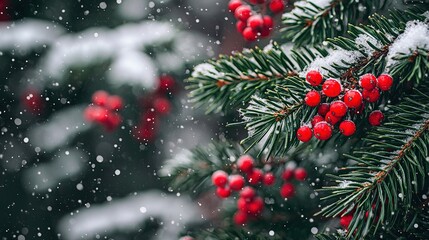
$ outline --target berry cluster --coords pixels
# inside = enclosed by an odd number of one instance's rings
[[[387,74],[381,74],[378,78],[372,74],[366,74],[361,77],[359,83],[361,89],[348,89],[344,90],[339,80],[330,78],[323,81],[323,77],[321,73],[315,70],[310,70],[306,76],[306,81],[315,88],[320,88],[321,84],[321,91],[313,89],[307,93],[304,100],[306,105],[312,107],[318,107],[317,115],[315,115],[311,121],[311,127],[307,125],[301,126],[297,131],[297,136],[300,141],[307,142],[311,139],[313,135],[320,140],[328,140],[332,135],[334,126],[339,122],[339,131],[345,136],[350,136],[354,134],[356,130],[356,124],[351,120],[347,119],[347,113],[354,114],[361,114],[364,108],[364,101],[371,103],[377,102],[380,96],[380,91],[388,91],[393,84],[393,78]],[[380,125],[384,117],[383,112],[376,110],[369,114],[368,121],[372,126],[376,126]]]
[[[238,20],[236,24],[237,31],[241,33],[245,40],[249,41],[253,41],[259,38],[259,37],[264,38],[269,36],[274,26],[273,20],[271,16],[262,14],[264,13],[267,6],[273,14],[278,14],[283,12],[285,7],[283,0],[249,0],[250,6],[241,0],[230,0],[228,7],[230,12],[234,13],[235,18]]]
[[[282,179],[286,182],[281,186],[280,191],[280,195],[284,198],[292,198],[295,194],[295,186],[291,182],[294,178],[299,181],[303,181],[305,180],[307,176],[307,172],[304,168],[300,167],[295,169],[289,168],[285,169],[282,173]]]
[[[122,117],[117,112],[123,108],[123,101],[121,97],[116,95],[110,95],[105,91],[100,90],[96,92],[92,95],[92,104],[87,107],[84,112],[84,116],[87,121],[97,123],[101,125],[108,131],[112,131],[118,127],[122,120]]]
[[[142,112],[139,123],[137,125],[133,130],[133,136],[137,139],[143,141],[151,141],[155,139],[159,126],[160,116],[164,116],[170,113],[171,109],[171,104],[168,96],[172,94],[175,88],[175,82],[174,78],[168,75],[163,75],[159,78],[159,82],[157,90],[152,94],[146,96],[140,100],[141,104]]]
[[[226,198],[230,197],[233,191],[238,192],[237,211],[234,215],[233,220],[238,225],[246,224],[250,219],[254,219],[261,215],[265,205],[262,197],[258,196],[255,188],[260,185],[269,186],[273,186],[276,181],[275,175],[269,171],[264,172],[260,169],[255,167],[255,161],[250,155],[242,155],[237,161],[237,165],[238,173],[229,175],[225,171],[221,170],[215,171],[212,175],[211,179],[214,186],[216,186],[216,195],[221,198]],[[301,182],[307,177],[307,173],[304,168],[291,169],[289,168],[284,171],[281,178],[286,181],[290,181],[294,178]],[[280,195],[284,198],[290,198],[294,196],[295,188],[293,184],[289,182],[283,184],[280,190]],[[246,186],[246,182],[250,186]]]

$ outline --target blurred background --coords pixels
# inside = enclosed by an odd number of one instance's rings
[[[209,142],[221,133],[233,139],[240,139],[243,133],[238,130],[225,127],[225,123],[236,118],[235,114],[228,116],[206,116],[187,102],[184,80],[190,75],[193,66],[217,55],[248,47],[235,28],[235,22],[227,7],[228,0],[81,0],[62,1],[42,0],[0,0],[0,239],[176,239],[194,224],[206,219],[207,210],[187,196],[171,192],[159,175],[166,160],[182,156],[186,159],[186,149]],[[108,110],[99,102],[100,96],[118,100],[121,106]],[[99,119],[98,111],[109,111],[113,119]],[[267,40],[257,45],[266,45]]]

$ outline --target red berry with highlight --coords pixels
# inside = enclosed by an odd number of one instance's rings
[[[377,102],[380,97],[380,92],[378,88],[373,88],[375,89],[369,90],[364,89],[362,92],[362,96],[365,101],[372,103]]]
[[[283,1],[284,0],[272,0],[269,5],[270,10],[274,13],[277,14],[275,13],[280,13],[284,11],[285,5]]]
[[[284,184],[283,184],[280,190],[280,195],[284,198],[290,198],[294,196],[295,194],[295,188],[293,184],[291,183],[286,183]]]
[[[275,177],[273,173],[265,173],[263,177],[263,184],[267,186],[270,186],[274,184],[275,182]]]
[[[273,28],[274,24],[272,17],[268,15],[264,15],[266,16],[263,16],[263,23],[264,27],[268,28],[270,30]]]
[[[342,217],[341,218],[340,220],[340,224],[343,228],[347,229],[351,222],[353,218],[353,216],[351,215],[346,215]]]
[[[237,165],[240,170],[240,171],[245,172],[249,172],[253,169],[254,165],[254,159],[249,155],[244,155],[240,157],[239,158],[237,161]]]
[[[381,121],[382,122],[384,118],[384,114],[380,111],[378,110],[376,110],[372,112],[369,114],[368,120],[369,122],[372,126],[377,126],[381,125]]]
[[[154,101],[153,106],[156,112],[162,115],[168,114],[171,110],[171,105],[169,100],[165,98],[159,97],[161,98],[156,98]]]
[[[233,217],[234,223],[237,225],[242,225],[247,223],[248,221],[248,217],[247,213],[239,211],[235,213]]]
[[[377,77],[372,74],[369,73],[362,76],[361,77],[359,83],[362,88],[367,90],[371,90],[375,88],[377,84]]]
[[[342,101],[335,101],[331,103],[330,108],[330,112],[333,116],[338,117],[342,117],[346,115],[348,108],[346,104]]]
[[[249,183],[253,185],[257,185],[258,184],[262,181],[263,177],[263,172],[259,169],[253,169],[252,171],[247,174],[247,178]]]
[[[242,5],[243,5],[242,1],[240,0],[231,0],[228,5],[229,12],[230,11],[234,13],[236,9]]]
[[[321,73],[319,71],[315,70],[310,70],[306,75],[306,81],[312,85],[313,86],[318,86],[322,83],[323,79],[323,77]]]
[[[252,11],[250,7],[251,6],[243,5],[238,7],[237,7],[234,13],[235,17],[239,20],[243,21],[247,21],[248,18],[252,15]]]
[[[305,102],[308,106],[313,107],[317,106],[320,103],[321,99],[320,93],[314,90],[307,92],[305,99]]]
[[[106,91],[100,90],[98,91],[96,91],[92,96],[92,102],[96,105],[101,106],[105,106],[107,103],[109,96],[109,95]]]
[[[388,74],[381,74],[377,79],[377,86],[379,89],[383,91],[387,91],[392,87],[393,83],[393,78]]]
[[[356,126],[354,122],[350,120],[344,120],[344,121],[340,123],[339,128],[340,132],[345,136],[350,136],[354,134],[356,130]]]
[[[325,118],[319,115],[315,115],[311,121],[312,126],[314,127],[318,122],[325,121]]]
[[[286,181],[287,181],[291,180],[294,176],[294,170],[292,169],[285,169],[282,174],[282,179]]]
[[[240,21],[237,21],[236,26],[236,28],[239,33],[243,33],[244,29],[245,29],[247,24],[245,23],[247,22],[242,21],[238,20]]]
[[[312,136],[312,131],[310,127],[306,126],[301,126],[297,131],[297,137],[300,141],[305,142],[311,141],[310,140]]]
[[[249,41],[253,41],[257,39],[257,34],[251,27],[247,27],[243,30],[242,34],[245,40]]]
[[[307,171],[303,168],[297,168],[294,172],[294,174],[295,178],[299,181],[304,181],[306,179],[307,175]]]
[[[247,212],[252,215],[259,215],[262,211],[264,207],[264,202],[262,198],[260,197],[255,197],[248,205]]]
[[[247,26],[251,28],[255,31],[259,30],[263,27],[264,23],[263,18],[259,15],[254,15],[250,17],[249,18],[247,21]]]
[[[231,194],[231,189],[227,186],[225,187],[217,187],[216,192],[217,196],[219,196],[221,198],[228,198]]]
[[[332,135],[332,128],[330,124],[324,121],[322,122],[317,123],[313,129],[315,137],[320,140],[328,140]]]
[[[240,175],[231,175],[229,178],[229,188],[230,186],[231,190],[238,191],[242,189],[244,187],[245,183],[245,179]]]
[[[338,80],[330,78],[325,81],[322,86],[322,91],[326,96],[331,97],[337,97],[341,92],[342,88],[340,83]]]
[[[255,190],[252,187],[248,186],[246,187],[245,187],[241,190],[239,196],[240,194],[240,198],[242,198],[246,200],[247,202],[251,201],[256,195],[256,194]]]
[[[343,117],[338,117],[333,115],[332,112],[328,112],[325,117],[325,121],[330,124],[333,125],[337,124],[342,118]]]
[[[121,110],[123,107],[123,101],[121,97],[120,96],[112,95],[114,96],[109,96],[107,100],[106,107],[111,110]]]
[[[350,90],[346,92],[343,99],[346,105],[350,108],[357,108],[361,106],[363,97],[362,96],[361,92],[357,90]]]
[[[228,182],[228,174],[225,172],[221,170],[218,170],[213,173],[211,178],[212,182],[215,186],[222,187],[224,187]]]
[[[242,197],[238,198],[237,203],[237,208],[238,210],[243,212],[247,212],[248,206],[248,202],[249,202],[251,201],[246,201],[246,199],[244,198],[240,198]]]
[[[322,116],[324,116],[329,112],[330,108],[330,104],[326,103],[322,103],[318,108],[318,114]]]

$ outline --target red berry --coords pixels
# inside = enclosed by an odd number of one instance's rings
[[[330,108],[330,112],[333,116],[338,117],[342,117],[346,115],[348,108],[345,102],[341,101],[335,101],[331,103]]]
[[[393,84],[393,78],[388,74],[381,74],[377,79],[377,86],[380,90],[384,91],[388,91],[391,87]]]
[[[109,95],[106,91],[100,90],[101,91],[96,91],[92,96],[92,102],[96,105],[101,106],[105,106],[108,100],[109,96]]]
[[[357,108],[361,106],[362,102],[362,95],[360,91],[356,90],[350,90],[346,92],[343,99],[346,105],[350,108]]]
[[[217,187],[216,192],[217,196],[219,196],[221,198],[228,198],[231,194],[231,189],[227,186],[225,187]]]
[[[261,29],[263,27],[264,23],[262,16],[258,15],[254,15],[250,17],[249,18],[247,21],[247,26],[251,28],[255,31],[257,31]]]
[[[315,137],[320,140],[325,140],[329,139],[332,135],[332,129],[330,124],[324,121],[317,123],[313,129]]]
[[[312,90],[307,93],[305,98],[305,102],[308,106],[313,107],[317,106],[320,103],[321,99],[320,93],[314,90]]]
[[[218,170],[213,173],[211,178],[212,182],[215,186],[222,187],[224,187],[228,182],[228,174],[225,172],[221,170]]]
[[[375,88],[377,84],[377,77],[372,74],[369,73],[362,76],[361,77],[359,83],[362,88],[366,90],[371,90]]]
[[[246,27],[246,23],[243,21],[239,21],[241,20],[237,21],[236,26],[236,28],[239,33],[242,33]]]
[[[325,121],[330,124],[333,125],[337,124],[342,118],[343,117],[338,117],[333,115],[332,112],[328,112],[325,117]]]
[[[340,132],[345,136],[350,136],[354,134],[356,130],[356,126],[354,122],[350,120],[344,120],[344,121],[340,123],[339,128]]]
[[[233,217],[234,223],[237,225],[241,225],[246,224],[248,220],[248,216],[247,213],[239,211],[235,213]]]
[[[381,125],[381,121],[382,122],[384,118],[384,114],[380,111],[378,110],[376,110],[372,112],[369,114],[368,120],[369,122],[372,126],[377,126]]]
[[[90,122],[104,123],[107,122],[108,118],[109,111],[106,108],[97,106],[88,106],[85,110],[84,115],[85,119]]]
[[[292,179],[294,175],[294,173],[293,169],[285,169],[282,174],[282,179],[286,181],[288,181]]]
[[[106,107],[111,110],[121,110],[123,107],[123,101],[121,97],[120,96],[112,95],[114,96],[109,96],[107,100]]]
[[[248,205],[248,207],[247,212],[252,215],[259,215],[262,211],[264,207],[264,202],[262,198],[260,197],[255,197]]]
[[[269,36],[271,33],[272,28],[269,28],[265,26],[263,26],[259,33],[260,33],[260,37],[264,38]]]
[[[273,173],[266,173],[265,175],[264,173],[263,180],[263,184],[269,186],[273,185],[275,182],[275,177]]]
[[[290,198],[294,196],[295,192],[295,188],[293,184],[291,183],[286,183],[284,184],[283,184],[280,190],[280,195],[284,198]]]
[[[121,116],[118,113],[114,112],[108,112],[106,121],[102,123],[106,130],[111,131],[112,131],[118,127],[122,120]]]
[[[248,18],[252,15],[252,11],[250,7],[251,6],[244,5],[238,6],[235,10],[234,14],[237,19],[243,21],[247,21]]]
[[[307,126],[301,126],[297,131],[297,138],[301,141],[303,142],[307,142],[311,139],[312,135],[312,130]]]
[[[325,81],[322,86],[322,90],[325,95],[329,97],[337,97],[341,92],[342,88],[340,83],[338,80],[330,78]]]
[[[312,85],[313,86],[318,86],[322,83],[323,79],[323,77],[321,73],[319,71],[315,70],[310,70],[306,75],[306,81]]]
[[[307,171],[303,168],[297,168],[294,172],[294,174],[295,178],[299,181],[304,181],[306,179],[307,175]]]
[[[369,90],[364,89],[362,93],[363,99],[367,101],[368,102],[372,103],[377,102],[380,96],[380,92],[378,88],[373,88],[375,89]]]
[[[249,200],[248,202],[245,198],[241,198],[241,196],[237,201],[237,208],[238,210],[243,212],[247,212],[248,206],[248,204]]]
[[[253,169],[254,165],[254,159],[249,155],[244,155],[240,157],[239,157],[237,161],[237,165],[240,170],[240,171],[245,172],[249,172]]]
[[[314,127],[317,123],[325,120],[324,117],[323,117],[319,115],[315,115],[311,121],[312,126]]]
[[[247,174],[247,178],[249,183],[253,185],[256,185],[262,181],[263,176],[263,172],[259,169],[253,169],[252,171]]]
[[[40,114],[44,108],[45,102],[44,98],[43,98],[41,93],[38,90],[34,89],[27,89],[23,94],[21,97],[21,100],[25,108],[29,111],[34,114]]]
[[[243,5],[242,1],[240,0],[231,0],[228,5],[228,7],[229,11],[234,13],[236,9],[242,5]]]
[[[340,224],[343,228],[347,229],[351,222],[353,218],[353,216],[351,215],[346,215],[342,217],[341,218],[340,220]]]
[[[284,11],[285,6],[282,0],[272,0],[269,5],[270,10],[274,13],[280,13]]]
[[[174,78],[172,76],[168,75],[161,75],[159,79],[159,83],[158,90],[165,93],[166,92],[171,92],[173,89],[174,91],[175,82]]]
[[[324,116],[328,113],[330,108],[330,104],[326,103],[322,103],[318,108],[318,113],[319,115]]]
[[[251,187],[249,186],[247,186],[243,188],[240,192],[240,198],[242,198],[246,200],[248,202],[252,200],[256,195],[256,194],[255,190]]]
[[[247,27],[243,30],[242,34],[245,40],[249,41],[253,41],[257,39],[257,34],[252,28],[248,27]]]
[[[165,98],[161,97],[157,98],[156,98],[153,103],[153,107],[157,113],[158,113],[162,115],[168,114],[171,110],[171,105],[169,100]]]
[[[263,16],[263,23],[264,27],[268,28],[270,30],[272,29],[274,25],[272,17],[268,15],[264,15],[266,16]]]
[[[242,189],[244,187],[245,183],[245,179],[240,175],[231,175],[229,178],[229,185],[232,190],[238,191]]]

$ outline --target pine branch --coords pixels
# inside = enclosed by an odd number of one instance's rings
[[[390,111],[387,123],[372,130],[364,140],[366,145],[349,157],[357,162],[357,165],[343,168],[346,173],[335,177],[340,185],[324,188],[330,194],[323,199],[335,199],[335,202],[323,208],[319,213],[327,217],[331,217],[353,213],[353,219],[348,229],[347,238],[358,238],[374,235],[382,225],[384,229],[390,229],[398,221],[402,221],[397,217],[406,212],[412,207],[413,194],[418,194],[427,183],[427,178],[426,174],[429,170],[429,162],[425,160],[429,153],[427,146],[429,145],[429,96],[424,93],[429,90],[425,88],[420,91],[416,90],[416,94],[406,98],[397,106],[393,105],[388,107]]]
[[[286,40],[294,42],[298,46],[302,46],[308,44],[314,44],[322,42],[327,38],[331,38],[341,35],[347,31],[347,25],[351,22],[358,22],[358,20],[365,19],[372,13],[383,8],[388,0],[362,0],[358,1],[352,0],[330,0],[324,2],[311,0],[294,2],[295,8],[290,12],[283,14],[283,22],[286,26],[282,29],[283,35]]]
[[[417,48],[412,53],[408,54],[404,53],[399,53],[391,59],[395,60],[395,64],[390,67],[390,73],[393,75],[402,77],[401,82],[406,82],[412,81],[419,85],[422,81],[423,78],[429,74],[429,44],[427,49]]]
[[[199,66],[195,67],[192,77],[187,80],[189,84],[186,88],[190,90],[190,100],[196,107],[207,106],[207,113],[216,112],[223,112],[234,109],[238,106],[243,106],[249,102],[252,95],[257,94],[264,94],[268,88],[272,88],[284,80],[297,75],[297,71],[303,70],[304,67],[318,56],[325,56],[328,52],[320,48],[304,48],[299,51],[293,50],[287,55],[278,44],[273,43],[271,49],[267,50],[262,50],[258,48],[246,51],[242,53],[237,53],[230,57],[222,56],[217,60],[212,60]]]

